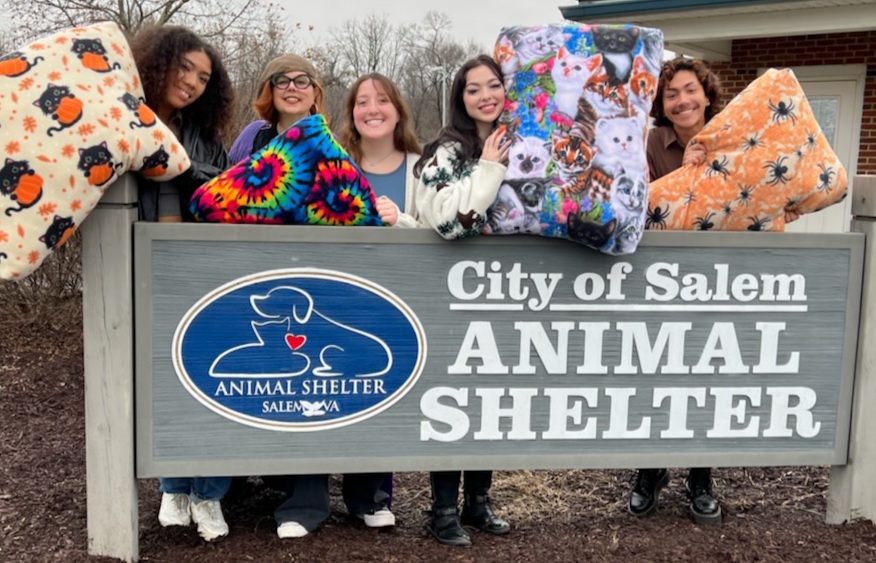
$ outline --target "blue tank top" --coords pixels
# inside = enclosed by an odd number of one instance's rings
[[[390,173],[380,174],[363,171],[365,176],[377,197],[385,196],[392,200],[398,207],[401,212],[405,212],[405,200],[406,166],[407,158],[404,158],[398,168]]]

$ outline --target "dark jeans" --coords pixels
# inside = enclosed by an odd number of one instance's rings
[[[330,502],[328,484],[328,475],[292,475],[283,478],[282,489],[288,496],[274,511],[274,517],[278,525],[287,522],[297,522],[311,533],[330,516]],[[379,488],[387,476],[382,473],[371,473],[369,474],[345,474],[343,484],[343,498],[350,515],[363,514],[388,505],[389,496]]]
[[[459,488],[461,478],[464,483],[464,496],[486,495],[491,487],[492,477],[492,471],[467,471],[463,472],[457,471],[431,472],[430,476],[433,504],[431,509],[436,510],[446,508],[457,508]]]

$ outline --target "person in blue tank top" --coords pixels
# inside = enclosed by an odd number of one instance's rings
[[[418,223],[414,200],[414,188],[413,167],[422,151],[410,122],[410,111],[397,86],[387,77],[376,72],[359,78],[349,89],[345,102],[344,121],[338,139],[362,170],[378,198],[377,207],[383,222],[396,227],[417,227]]]

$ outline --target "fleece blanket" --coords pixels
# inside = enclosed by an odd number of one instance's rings
[[[363,174],[333,136],[323,116],[313,115],[299,121],[275,138],[265,147],[197,189],[192,198],[190,208],[196,220],[205,222],[279,224],[310,224],[348,226],[383,225],[376,210],[375,195]]]
[[[106,22],[84,27],[68,29],[40,39],[0,58],[0,242],[0,279],[17,280],[29,275],[55,250],[64,244],[97,204],[107,188],[126,171],[133,170],[155,180],[168,180],[188,169],[191,164],[179,141],[146,104],[138,71],[123,33],[115,23]]]
[[[848,181],[846,171],[821,130],[799,83],[791,70],[770,69],[752,83],[707,124],[693,140],[703,144],[707,150],[707,162],[683,167],[653,182],[646,225],[650,229],[784,231],[786,210],[801,214],[815,212],[842,200],[846,196]]]
[[[507,174],[489,214],[486,234],[524,233],[569,239],[610,254],[627,254],[635,251],[644,229],[648,190],[645,139],[663,51],[662,31],[629,25],[565,25],[503,28],[497,41],[494,56],[502,68],[506,84],[506,109],[501,121],[512,141]]]

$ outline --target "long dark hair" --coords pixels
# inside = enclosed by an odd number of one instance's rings
[[[156,111],[166,91],[168,76],[179,69],[184,55],[194,51],[204,52],[211,61],[211,75],[203,94],[194,102],[181,110],[183,120],[195,123],[208,138],[223,139],[231,119],[234,95],[233,87],[218,52],[190,29],[180,26],[151,26],[143,29],[131,40],[130,45],[142,83],[147,104]]]
[[[480,157],[482,150],[482,143],[478,135],[476,123],[468,114],[465,108],[463,97],[466,84],[466,76],[469,71],[480,66],[487,66],[499,80],[503,81],[503,75],[500,67],[492,58],[486,55],[480,55],[465,62],[456,74],[451,87],[449,105],[450,123],[440,130],[436,139],[426,145],[423,150],[423,154],[414,167],[414,175],[418,178],[427,160],[433,157],[438,147],[447,144],[459,144],[460,148],[457,153],[460,163],[471,163]]]
[[[655,102],[652,108],[651,115],[655,120],[655,126],[672,125],[671,121],[665,115],[662,98],[667,85],[679,71],[688,71],[693,73],[702,86],[709,104],[705,109],[705,122],[708,123],[722,108],[721,98],[722,88],[718,76],[708,68],[706,64],[699,60],[680,57],[664,63],[661,69],[656,93]]]

